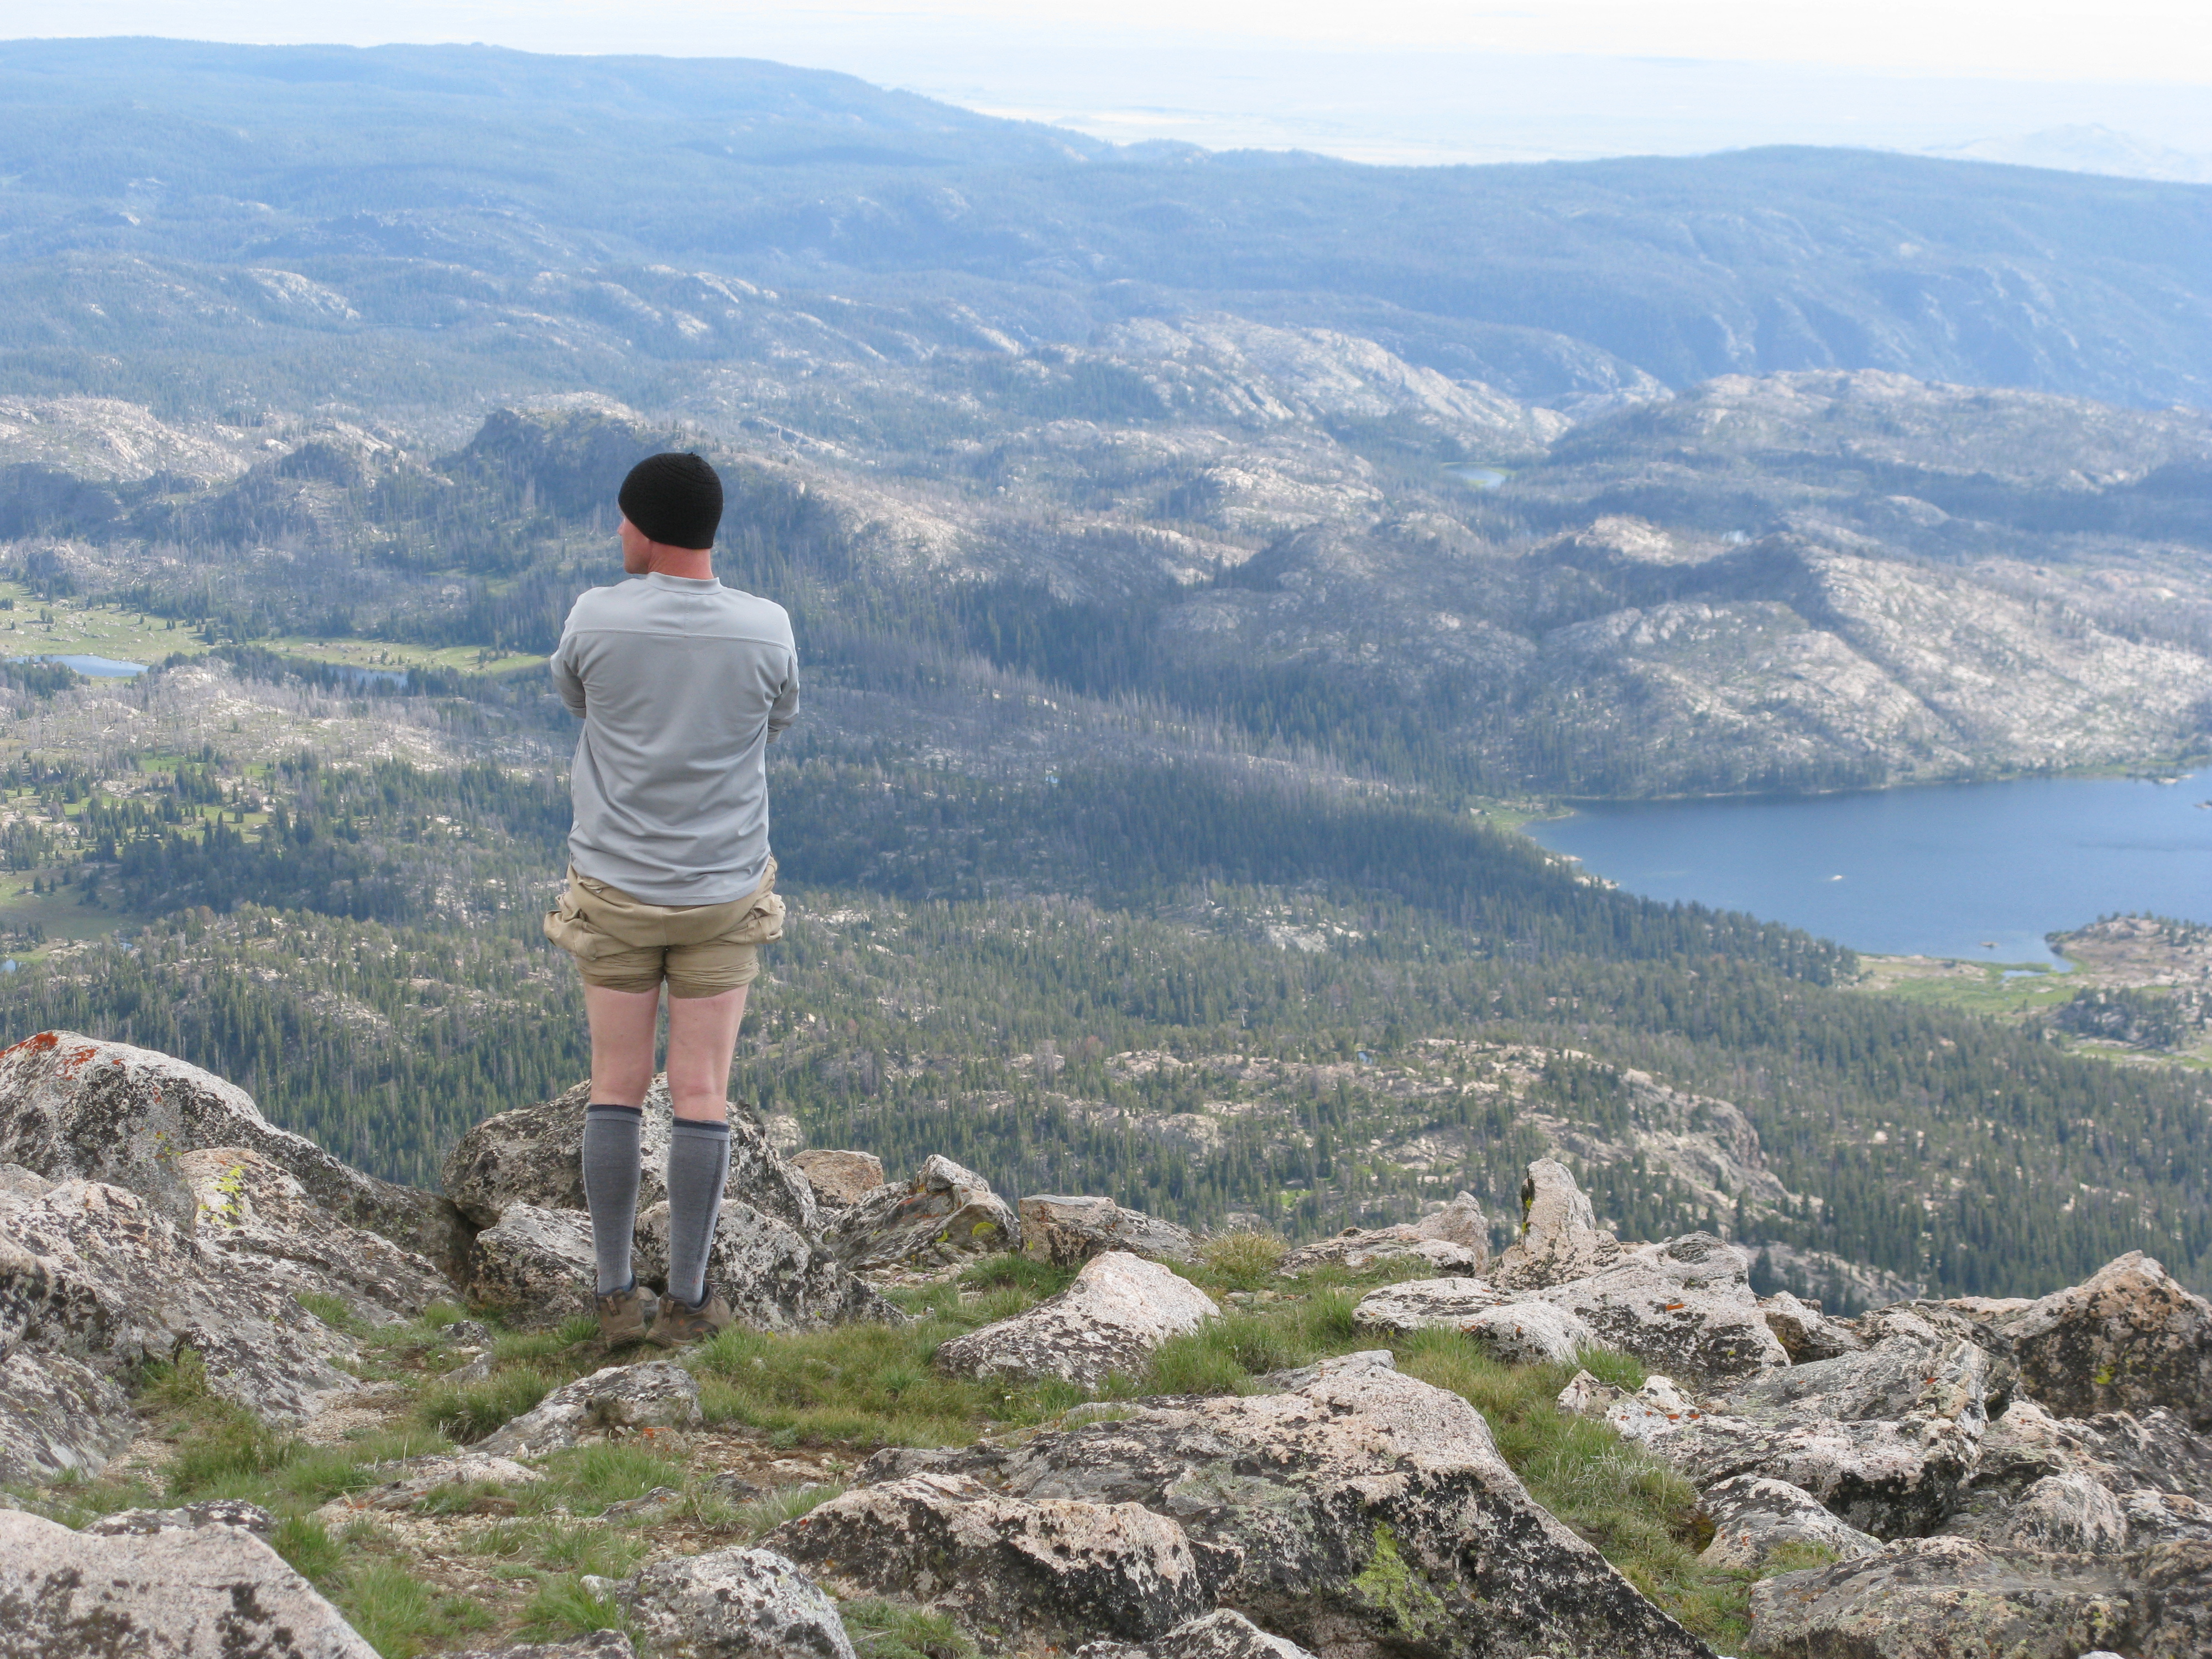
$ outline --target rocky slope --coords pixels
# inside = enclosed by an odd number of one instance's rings
[[[1538,1501],[1511,1449],[1530,1427],[1476,1409],[1508,1378],[1548,1378],[1559,1397],[1524,1406],[1597,1455],[1692,1490],[1705,1578],[1749,1589],[1735,1646],[1748,1655],[2072,1657],[2092,1645],[2135,1659],[2182,1659],[2212,1628],[2212,1309],[2139,1254],[2037,1301],[1906,1301],[1844,1320],[1790,1294],[1757,1295],[1746,1255],[1705,1233],[1635,1246],[1607,1233],[1563,1164],[1531,1165],[1510,1248],[1492,1261],[1480,1212],[1463,1198],[1431,1226],[1340,1240],[1330,1272],[1389,1266],[1293,1368],[1145,1396],[1141,1380],[1280,1326],[1318,1295],[1305,1264],[1224,1239],[1202,1273],[1278,1271],[1279,1288],[1212,1296],[1130,1245],[1188,1258],[1192,1243],[1115,1206],[1058,1196],[1009,1206],[947,1159],[908,1182],[855,1191],[830,1159],[819,1190],[757,1133],[734,1174],[715,1273],[763,1332],[670,1359],[602,1354],[458,1432],[474,1444],[363,1467],[310,1522],[238,1501],[96,1514],[68,1496],[113,1485],[103,1470],[173,1382],[132,1400],[131,1385],[189,1363],[240,1420],[288,1419],[326,1446],[374,1431],[401,1383],[347,1377],[430,1303],[464,1292],[525,1321],[556,1314],[589,1259],[544,1243],[578,1220],[568,1164],[580,1096],[490,1121],[450,1164],[449,1199],[379,1208],[311,1146],[274,1139],[237,1091],[156,1054],[64,1035],[10,1052],[0,1109],[14,1154],[0,1201],[0,1373],[9,1393],[0,1444],[20,1497],[0,1507],[0,1611],[25,1656],[74,1656],[94,1628],[167,1655],[214,1639],[281,1655],[420,1651],[313,1542],[331,1524],[443,1581],[515,1512],[629,1457],[685,1482],[543,1523],[627,1566],[575,1579],[566,1645],[504,1647],[511,1654],[888,1654],[886,1632],[957,1652],[1350,1659],[1384,1650],[1509,1656],[1591,1650],[1694,1659],[1714,1650]],[[969,1267],[1020,1261],[1025,1214],[1043,1224],[1039,1255],[1086,1264],[1061,1293],[940,1346],[933,1369],[988,1377],[1036,1425],[879,1451],[833,1486],[818,1462],[739,1463],[788,1489],[746,1531],[693,1489],[707,1478],[755,1493],[728,1460],[752,1445],[714,1391],[769,1359],[778,1324],[896,1332],[911,1317],[832,1262],[937,1298]],[[415,1236],[428,1206],[465,1241],[451,1273],[385,1237]],[[825,1265],[792,1280],[753,1241],[780,1227]],[[447,1389],[513,1375],[483,1339]]]

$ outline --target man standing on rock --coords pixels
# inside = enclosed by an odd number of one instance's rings
[[[583,1180],[592,1224],[601,1335],[610,1346],[646,1339],[672,1347],[714,1334],[732,1321],[726,1302],[704,1281],[730,1158],[726,1094],[735,1043],[763,943],[780,937],[784,913],[769,847],[765,749],[793,720],[798,699],[798,666],[790,620],[781,606],[720,583],[710,555],[724,505],[720,478],[699,455],[662,453],[634,467],[618,493],[625,582],[587,591],[573,605],[550,665],[556,690],[584,725],[573,766],[568,885],[545,921],[546,935],[579,961],[592,1042],[592,1088],[582,1145]],[[642,1105],[653,1079],[660,989],[668,990],[667,1076],[674,1116],[665,1175],[670,1215],[668,1288],[649,1333],[630,1258],[640,1180]]]

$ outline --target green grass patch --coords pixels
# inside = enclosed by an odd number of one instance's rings
[[[629,1534],[595,1521],[573,1522],[556,1516],[544,1515],[495,1524],[477,1536],[472,1546],[478,1553],[531,1567],[558,1573],[582,1573],[621,1578],[645,1556],[645,1546]]]
[[[535,1407],[562,1380],[533,1365],[496,1372],[484,1381],[463,1383],[434,1382],[424,1389],[415,1401],[414,1414],[418,1423],[462,1444],[482,1438],[506,1423]]]
[[[1215,1235],[1200,1244],[1196,1266],[1188,1276],[1206,1290],[1255,1291],[1279,1285],[1279,1268],[1289,1248],[1286,1241],[1271,1231],[1240,1231]]]
[[[580,1582],[580,1574],[544,1577],[527,1606],[517,1637],[526,1642],[556,1642],[607,1629],[624,1630],[629,1627],[621,1608],[610,1598],[596,1595]]]
[[[805,1515],[847,1490],[842,1485],[820,1484],[777,1491],[736,1507],[731,1523],[750,1540],[757,1542],[780,1526]]]
[[[861,1659],[974,1659],[978,1649],[949,1615],[905,1607],[875,1599],[848,1601],[838,1609],[848,1634]]]
[[[294,1297],[298,1304],[324,1323],[347,1334],[357,1336],[367,1335],[373,1328],[354,1313],[343,1298],[334,1295],[318,1292],[302,1292]]]
[[[358,1564],[331,1597],[352,1626],[385,1659],[408,1659],[447,1644],[468,1632],[487,1628],[494,1622],[489,1611],[461,1597],[440,1593],[394,1559],[379,1559]]]
[[[952,1283],[931,1286],[908,1302],[915,1320],[902,1328],[860,1323],[815,1333],[775,1334],[732,1328],[695,1350],[689,1362],[702,1379],[702,1407],[709,1425],[760,1428],[777,1444],[943,1445],[968,1443],[988,1426],[1037,1423],[1085,1396],[1059,1382],[1020,1386],[947,1376],[931,1364],[937,1346],[954,1335],[1033,1307],[1046,1281],[1013,1282],[1023,1270],[994,1270],[1004,1281],[967,1297]]]
[[[558,1506],[578,1515],[599,1516],[609,1504],[641,1497],[659,1486],[683,1487],[687,1479],[687,1462],[681,1455],[638,1445],[608,1443],[556,1452],[541,1462],[545,1479],[517,1492],[525,1512],[542,1512]]]

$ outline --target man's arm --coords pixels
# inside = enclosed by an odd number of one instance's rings
[[[574,639],[569,625],[564,625],[562,635],[550,660],[550,672],[554,688],[573,715],[581,720],[586,714],[586,695],[584,684],[577,672],[572,659]],[[568,622],[573,624],[573,610]]]
[[[773,743],[795,719],[799,701],[799,677],[795,649],[791,655],[787,678],[770,708],[767,726],[767,741]]]

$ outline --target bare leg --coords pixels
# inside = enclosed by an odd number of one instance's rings
[[[635,1107],[641,1105],[653,1080],[659,990],[639,993],[623,992],[586,984],[584,991],[592,1046],[592,1102]]]
[[[740,986],[714,997],[691,999],[670,996],[667,1072],[675,1116],[695,1121],[726,1122],[730,1072],[750,987]]]

